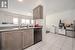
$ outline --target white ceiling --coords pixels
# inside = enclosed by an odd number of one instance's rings
[[[23,2],[19,2],[18,0],[8,0],[8,9],[3,9],[3,10],[15,13],[26,15],[31,15],[32,17],[32,11],[33,9],[37,4],[39,0],[23,0]]]
[[[75,0],[23,0],[23,2],[18,2],[18,0],[9,0],[9,9],[12,10],[12,9],[17,11],[21,11],[22,13],[25,12],[27,12],[32,13],[32,9],[35,7],[37,6],[35,5],[44,4],[42,5],[46,8],[45,9],[47,15],[50,14],[61,12],[63,11],[75,9]],[[24,13],[24,14],[25,14],[26,13]]]
[[[23,0],[23,2],[19,2],[18,0],[9,0],[9,8],[18,10],[25,11],[31,11],[33,6],[34,6],[37,1],[38,0]]]
[[[45,7],[46,9],[46,13],[48,14],[59,13],[57,12],[61,13],[59,12],[70,10],[75,9],[75,0],[44,0]]]

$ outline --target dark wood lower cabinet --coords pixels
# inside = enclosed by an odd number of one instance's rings
[[[38,42],[42,41],[42,28],[35,28],[34,31],[34,44],[38,43]]]
[[[0,50],[23,50],[28,47],[41,41],[42,41],[42,28],[37,28],[31,29],[33,28],[29,29],[25,29],[17,30],[5,31],[0,33]]]
[[[34,44],[34,36],[33,29],[28,29],[26,30],[22,30],[23,34],[22,38],[23,36],[23,49],[24,49]]]
[[[2,50],[22,50],[22,39],[20,31],[11,31],[7,32],[2,32]]]
[[[67,28],[66,32],[66,36],[73,38],[75,38],[75,31],[73,30],[68,30]]]
[[[33,29],[23,29],[21,30],[17,30],[11,31],[1,32],[0,35],[0,50],[23,50],[28,47],[34,44],[34,36]]]

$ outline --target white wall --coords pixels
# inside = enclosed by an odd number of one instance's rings
[[[51,26],[53,25],[58,26],[59,21],[60,19],[64,20],[67,19],[71,20],[73,18],[74,19],[75,14],[74,16],[75,10],[75,0],[44,0],[45,11],[46,13],[45,12],[46,16],[46,27],[50,27],[50,30],[53,31],[55,29]]]
[[[57,13],[49,15],[46,16],[46,26],[49,27],[50,27],[50,31],[54,32],[54,29],[52,25],[54,25],[58,27],[59,23],[59,21],[60,19],[64,21],[73,22],[74,19],[75,21],[75,9],[71,10],[70,10]]]
[[[61,12],[70,10],[75,9],[75,0],[44,0],[45,5],[46,9],[46,13],[47,15],[56,13],[60,13]]]

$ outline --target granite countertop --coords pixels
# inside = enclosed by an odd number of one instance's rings
[[[19,28],[13,28],[11,29],[0,29],[0,32],[10,31],[15,30],[19,30]]]
[[[26,29],[30,29],[39,28],[43,28],[41,27],[26,27],[18,28],[20,27],[16,28],[10,28],[0,29],[0,32],[12,31],[17,30]]]
[[[29,29],[38,28],[42,28],[42,26],[37,27],[33,27],[32,25],[32,27],[28,26],[20,26],[16,24],[0,24],[0,32],[9,31],[17,30],[24,29]]]

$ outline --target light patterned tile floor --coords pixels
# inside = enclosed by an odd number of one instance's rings
[[[68,37],[60,35],[54,34],[49,33],[48,35],[47,33],[46,40],[44,43],[43,41],[36,44],[32,46],[25,49],[26,50],[75,50],[75,39],[73,38]]]

